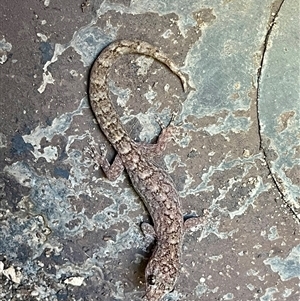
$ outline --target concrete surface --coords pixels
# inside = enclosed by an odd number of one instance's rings
[[[151,252],[139,228],[141,221],[149,219],[147,212],[131,186],[126,173],[114,182],[109,182],[83,151],[89,142],[108,144],[94,120],[87,98],[87,83],[90,66],[103,47],[117,39],[142,39],[162,48],[189,76],[189,82],[196,89],[185,96],[177,79],[162,65],[140,56],[127,56],[117,61],[110,75],[111,96],[132,138],[138,140],[154,141],[160,130],[157,117],[167,124],[173,111],[178,111],[176,119],[178,134],[159,161],[171,173],[182,198],[182,205],[186,213],[200,214],[206,207],[214,214],[210,224],[203,230],[195,231],[185,236],[181,275],[175,289],[165,300],[261,300],[299,300],[300,255],[299,232],[300,209],[299,168],[300,149],[299,48],[299,4],[297,0],[265,1],[185,1],[73,0],[15,1],[1,0],[0,66],[1,70],[0,190],[0,300],[99,300],[103,301],[140,300],[144,291],[144,269]],[[113,159],[114,153],[110,147],[109,156]]]

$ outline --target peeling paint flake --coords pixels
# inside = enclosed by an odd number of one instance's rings
[[[55,81],[50,71],[47,71],[43,73],[43,81],[41,85],[38,89],[39,94],[40,93],[43,93],[45,91],[47,84],[54,84]]]
[[[40,39],[41,38],[42,41],[45,42],[49,39],[48,38],[45,34],[39,33],[37,33],[37,35]]]
[[[280,277],[283,281],[286,281],[292,278],[299,278],[300,280],[300,244],[292,249],[288,256],[284,259],[278,256],[272,257],[264,261],[265,264],[270,266],[273,272],[278,272],[278,273]]]
[[[7,140],[6,136],[2,133],[0,131],[0,148],[6,148],[7,146]]]
[[[129,88],[124,89],[116,86],[115,82],[111,80],[109,80],[108,83],[110,92],[116,96],[117,96],[117,101],[116,99],[117,104],[123,108],[126,107],[127,102],[128,102],[130,97],[131,91]]]
[[[83,283],[84,277],[69,277],[71,278],[66,278],[68,279],[64,280],[64,283],[69,285],[76,286],[81,286]]]
[[[261,177],[259,176],[258,176],[255,182],[255,186],[250,192],[248,196],[242,201],[244,201],[241,205],[240,203],[239,209],[236,210],[231,212],[228,211],[229,214],[231,219],[232,219],[236,216],[240,216],[245,213],[248,208],[250,205],[254,206],[254,202],[257,200],[258,196],[264,192],[268,191],[271,187],[271,185],[267,184],[265,185],[263,182]]]
[[[83,114],[82,110],[88,107],[87,98],[83,98],[80,103],[77,109],[72,112],[70,112],[63,114],[59,117],[55,118],[52,122],[51,126],[43,127],[39,126],[34,129],[31,133],[22,137],[25,143],[32,145],[33,149],[32,153],[36,159],[43,158],[48,162],[52,162],[57,160],[58,154],[58,150],[56,146],[48,146],[44,148],[41,147],[41,143],[42,139],[47,139],[47,141],[51,141],[54,136],[58,134],[62,134],[66,132],[69,128],[75,116]]]
[[[0,64],[4,64],[7,60],[7,53],[11,51],[12,47],[12,44],[8,42],[6,42],[5,38],[2,38],[0,41]]]
[[[235,117],[230,113],[225,117],[227,118],[219,118],[217,123],[206,127],[203,129],[206,131],[210,134],[213,135],[222,134],[226,138],[229,132],[237,133],[249,131],[252,122],[251,122],[250,118],[242,117]]]
[[[59,56],[61,56],[69,47],[73,47],[76,52],[81,56],[81,60],[84,66],[90,66],[100,51],[102,49],[113,40],[116,35],[116,29],[112,28],[111,26],[107,26],[107,28],[101,29],[94,26],[94,20],[92,20],[91,23],[77,31],[75,31],[71,41],[65,44],[55,44],[54,52],[51,60],[46,62],[43,68],[43,81],[38,90],[39,93],[43,93],[45,91],[47,84],[54,84],[55,80],[52,76],[51,72],[48,69],[49,66],[58,60]],[[39,37],[43,40],[48,38],[44,35],[38,34]]]
[[[13,282],[17,284],[20,284],[22,279],[22,275],[20,271],[16,271],[16,269],[12,266],[8,268],[3,270],[2,273],[2,274]]]
[[[69,44],[80,56],[84,66],[90,66],[93,62],[101,50],[111,42],[112,42],[116,34],[116,29],[109,27],[102,29],[93,25],[93,22],[87,26],[82,28],[74,33],[73,37]]]
[[[153,104],[153,100],[156,98],[157,94],[149,84],[148,89],[148,90],[144,95],[146,99],[147,99],[150,104]]]
[[[268,239],[272,241],[273,240],[275,240],[279,238],[277,226],[272,226],[269,230],[270,233],[268,235]]]
[[[47,8],[49,6],[50,2],[50,0],[44,0],[44,4]]]
[[[150,67],[153,63],[154,62],[153,58],[149,57],[141,56],[135,60],[136,64],[139,68],[138,67],[137,74],[138,76],[141,75],[143,76],[146,75]]]
[[[269,287],[271,288],[267,288],[265,293],[262,297],[261,296],[259,300],[262,301],[270,301],[277,300],[273,298],[273,295],[277,293],[278,293],[278,289],[275,287]]]

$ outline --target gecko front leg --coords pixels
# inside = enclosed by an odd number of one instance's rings
[[[162,125],[164,124],[159,120],[157,120],[157,122],[161,128],[161,132],[158,137],[157,142],[153,144],[147,144],[139,143],[139,147],[144,155],[148,156],[148,157],[152,158],[156,156],[161,156],[162,154],[165,150],[168,143],[173,137],[173,135],[176,130],[172,123],[174,119],[174,114],[169,124],[166,126]]]
[[[90,145],[88,151],[90,155],[94,160],[102,169],[106,177],[111,181],[113,181],[117,179],[123,171],[124,170],[124,166],[119,154],[117,154],[112,163],[111,165],[107,159],[107,150],[104,144],[100,144],[99,151],[96,150],[94,146]]]

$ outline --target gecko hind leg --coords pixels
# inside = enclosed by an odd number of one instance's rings
[[[211,215],[211,214],[208,209],[204,209],[203,212],[203,216],[200,216],[190,217],[185,220],[184,225],[185,231],[188,231],[194,228],[198,229],[199,228],[203,228],[209,222],[209,218]]]

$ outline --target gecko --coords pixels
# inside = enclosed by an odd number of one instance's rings
[[[159,49],[146,42],[137,40],[123,40],[113,42],[102,51],[93,64],[90,75],[89,88],[89,97],[91,106],[97,121],[102,131],[115,150],[117,155],[111,165],[106,157],[107,150],[102,146],[98,155],[98,163],[109,180],[115,180],[125,168],[134,188],[144,203],[151,217],[153,224],[142,223],[141,227],[144,234],[149,235],[155,242],[154,250],[145,270],[146,293],[143,297],[143,301],[160,301],[167,294],[173,290],[180,271],[180,262],[184,232],[197,224],[205,224],[206,216],[189,218],[185,222],[182,212],[179,195],[171,178],[165,170],[154,162],[153,157],[162,153],[171,137],[172,127],[163,127],[156,144],[145,144],[134,142],[126,131],[110,99],[109,94],[107,80],[110,68],[117,58],[126,54],[138,54],[151,57],[168,67],[180,80],[185,91],[188,86],[186,78],[173,61]]]

